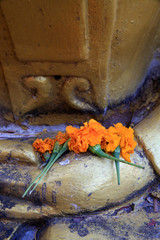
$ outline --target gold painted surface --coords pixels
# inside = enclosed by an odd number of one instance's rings
[[[36,165],[36,167],[40,160],[40,156],[34,151],[32,145],[27,143],[23,143],[19,141],[9,140],[0,140],[0,162],[12,164],[19,164]]]
[[[39,184],[35,191],[31,195],[27,195],[24,200],[33,202],[36,206],[36,212],[31,208],[30,212],[27,212],[27,208],[23,207],[24,203],[21,203],[22,199],[17,202],[16,206],[10,209],[7,209],[8,217],[16,213],[17,218],[23,215],[24,218],[26,212],[26,218],[34,218],[37,211],[39,212],[42,206],[49,206],[48,216],[59,215],[70,213],[74,214],[86,211],[94,211],[105,206],[126,200],[129,195],[141,189],[154,179],[153,171],[144,155],[141,149],[137,147],[136,152],[131,156],[132,162],[145,166],[145,170],[133,167],[128,165],[120,164],[121,172],[121,185],[118,187],[115,166],[113,161],[106,159],[96,157],[89,153],[85,154],[80,154],[68,153],[58,160]],[[14,160],[10,163],[4,162],[0,167],[1,173],[0,178],[0,182],[3,182],[2,194],[7,195],[8,194],[14,198],[20,198],[29,184],[41,171],[38,166],[30,166],[26,165],[26,160],[20,164],[14,164]],[[33,155],[32,151],[27,148],[27,157]],[[21,157],[22,153],[19,153],[19,159],[23,159]],[[21,204],[23,210],[19,211]],[[46,215],[46,209],[43,214]],[[25,150],[25,145],[23,145],[23,146]]]
[[[77,110],[81,113],[86,111],[99,114],[99,110],[105,112],[109,103],[116,103],[134,93],[137,88],[141,84],[146,72],[149,63],[152,58],[154,49],[158,46],[156,41],[159,35],[158,28],[160,20],[159,8],[160,2],[151,0],[135,1],[117,1],[89,0],[91,1],[80,0],[76,1],[70,0],[69,4],[62,1],[62,9],[56,1],[47,0],[47,2],[44,6],[41,1],[30,2],[26,0],[16,2],[11,0],[1,0],[0,19],[1,23],[0,30],[0,56],[5,78],[9,91],[13,111],[15,115],[20,116],[33,110],[43,113],[58,113],[62,116],[70,111]],[[33,89],[29,84],[27,87],[23,80],[32,75],[32,78],[42,77],[50,79],[43,94],[43,86],[37,81]],[[66,87],[69,81],[72,89],[78,84],[78,88],[74,92],[74,98],[70,98],[66,93]],[[79,91],[83,86],[80,79],[86,79],[90,88],[86,91]],[[55,80],[53,76],[60,76],[60,79]],[[44,97],[46,90],[49,95]],[[69,80],[71,77],[74,81],[71,83]],[[63,22],[67,23],[63,28]],[[62,49],[65,53],[59,53]],[[34,24],[29,24],[31,20]],[[25,62],[20,60],[25,58]],[[50,21],[55,24],[49,24]],[[65,12],[64,6],[67,7]],[[53,43],[55,38],[56,44]],[[37,91],[37,99],[35,95]]]
[[[159,32],[160,16],[160,2],[152,0],[146,0],[142,2],[133,0],[119,0],[117,7],[117,16],[112,40],[110,61],[108,68],[109,73],[108,78],[108,92],[111,103],[116,103],[133,93],[142,82],[147,72],[147,69],[151,59],[153,56],[154,50],[157,45],[159,38],[160,30]]]
[[[36,1],[30,3],[25,0],[16,4],[12,0],[1,1],[2,12],[0,17],[2,22],[1,30],[2,34],[1,42],[2,62],[5,78],[8,85],[12,105],[14,114],[18,116],[23,115],[34,109],[30,103],[33,97],[30,93],[34,90],[31,88],[26,89],[23,79],[27,76],[31,76],[35,78],[39,76],[52,78],[54,76],[62,76],[66,82],[68,77],[75,77],[75,81],[82,78],[86,79],[89,83],[90,87],[90,98],[76,90],[76,102],[73,98],[71,103],[67,97],[62,103],[62,109],[57,106],[61,98],[61,93],[56,97],[52,98],[48,101],[41,99],[41,104],[36,104],[35,108],[43,114],[45,108],[45,113],[50,112],[58,112],[63,116],[62,112],[67,112],[73,109],[77,109],[81,112],[86,110],[86,105],[90,103],[93,107],[87,110],[94,112],[97,110],[105,111],[109,102],[119,101],[135,91],[135,85],[138,86],[142,79],[142,74],[136,69],[129,71],[128,67],[123,68],[124,73],[128,70],[132,76],[135,70],[138,74],[134,84],[129,84],[134,87],[130,90],[123,87],[128,85],[128,75],[119,82],[119,74],[121,70],[119,65],[116,66],[117,76],[111,76],[116,72],[111,70],[114,66],[113,61],[123,62],[121,56],[123,54],[126,65],[129,60],[125,49],[131,49],[131,56],[136,50],[137,44],[132,44],[128,45],[128,36],[134,40],[138,42],[140,37],[137,33],[136,26],[133,30],[132,25],[126,25],[128,35],[123,31],[122,37],[123,41],[119,42],[118,47],[114,42],[114,34],[117,30],[117,25],[120,30],[130,19],[128,13],[128,17],[124,22],[123,17],[125,15],[121,9],[125,9],[130,13],[129,5],[133,11],[134,18],[138,19],[136,11],[139,6],[144,6],[146,12],[150,11],[150,15],[154,14],[156,19],[150,19],[142,10],[141,27],[146,21],[146,17],[150,23],[150,27],[144,39],[144,45],[147,37],[150,36],[149,43],[152,49],[148,48],[148,43],[144,46],[148,55],[148,59],[145,55],[141,65],[147,66],[152,57],[152,53],[155,46],[154,42],[150,41],[156,37],[157,30],[156,25],[159,20],[157,16],[159,12],[158,7],[159,2],[155,1],[144,1],[144,4],[140,3],[128,5],[119,1],[102,1],[104,0],[79,1],[73,4],[73,8],[78,9],[81,21],[75,29],[74,33],[69,35],[74,39],[74,35],[78,36],[80,44],[79,48],[86,48],[87,44],[82,40],[88,41],[88,46],[86,52],[88,52],[88,57],[83,62],[79,61],[75,65],[75,61],[59,62],[49,61],[51,62],[44,61],[39,57],[34,63],[32,60],[36,51],[35,46],[36,40],[41,39],[41,35],[46,36],[46,24],[48,20],[44,21],[48,16],[52,15],[53,8],[50,8],[47,15],[43,16],[43,7],[38,11],[42,2]],[[24,45],[22,54],[31,54],[30,59],[25,59],[25,62],[21,61],[16,58],[16,47],[13,52],[13,46],[19,46]],[[45,37],[49,42],[39,54],[43,54],[53,47],[53,43],[50,39]],[[19,33],[22,26],[32,19],[35,12],[34,25],[30,28],[24,27],[21,33]],[[51,82],[52,87],[48,91],[54,95],[54,89],[58,88],[53,78]],[[67,39],[66,34],[70,31],[70,27],[64,26],[63,39]],[[26,11],[23,15],[23,7],[27,5],[27,10],[31,3],[33,11]],[[62,15],[63,7],[60,12],[61,22],[65,21],[67,12]],[[59,81],[59,87],[63,96],[63,89],[64,81]],[[38,93],[44,91],[37,81],[37,86],[36,90]],[[81,37],[81,29],[89,30],[85,33],[87,37]],[[44,14],[47,8],[52,3],[48,0],[46,6],[44,6]],[[11,7],[10,3],[14,4],[14,14],[10,14]],[[77,47],[73,44],[70,50],[76,53]],[[51,54],[54,60],[55,51],[51,51],[47,54]],[[28,38],[33,41],[22,41],[23,37]],[[137,49],[137,57],[142,55],[141,51]],[[79,100],[81,100],[84,107],[79,108]],[[54,36],[54,29],[50,28],[49,32]],[[57,31],[57,39],[63,35]],[[58,28],[57,18],[53,18]],[[76,18],[73,10],[73,23]],[[15,92],[17,92],[19,99],[15,98]],[[63,59],[67,58],[68,55],[64,53]],[[122,17],[122,23],[116,21]],[[18,18],[16,11],[22,16]],[[116,49],[120,53],[117,58]],[[21,17],[22,25],[18,24]],[[113,101],[112,95],[116,96]],[[34,32],[33,37],[30,31]],[[19,38],[14,38],[14,34]],[[153,5],[150,9],[149,4]],[[74,82],[72,88],[76,85]],[[81,10],[85,7],[85,11]],[[114,92],[115,86],[117,90]],[[121,89],[125,89],[122,93]],[[35,25],[40,27],[35,28]],[[121,48],[124,50],[124,55]]]
[[[155,110],[150,113],[146,118],[135,127],[135,132],[137,136],[140,143],[141,143],[148,158],[151,162],[156,172],[160,175],[160,150],[159,146],[160,140],[160,106],[158,106]]]
[[[66,1],[46,0],[45,3],[41,0],[35,0],[34,3],[26,0],[18,1],[8,0],[6,1],[2,1],[1,5],[7,22],[14,46],[17,58],[21,61],[46,61],[63,62],[84,61],[87,57],[88,53],[87,40],[88,42],[87,28],[88,24],[87,13],[87,0],[76,0],[78,1],[70,0]]]
[[[96,109],[93,105],[92,107],[92,103],[90,95],[91,91],[90,92],[91,85],[89,81],[87,80],[88,79],[71,77],[65,80],[62,90],[62,95],[64,99],[64,102],[68,104],[71,108],[84,111],[96,112]],[[82,93],[86,93],[85,99],[89,101],[87,101],[85,102],[76,96],[76,91],[80,92],[79,93],[79,96],[83,97]]]
[[[62,215],[61,211],[59,211],[54,207],[56,206],[51,206],[46,204],[42,205],[41,206],[35,203],[29,201],[25,201],[21,199],[17,199],[13,197],[11,198],[9,198],[5,196],[2,196],[0,202],[0,210],[2,215],[3,213],[6,218],[7,219],[11,219],[15,218],[23,221],[34,220],[32,219],[36,220],[34,221],[43,219],[46,217],[50,217],[58,216]],[[4,205],[6,201],[10,201],[10,205],[8,206]]]
[[[0,4],[0,60],[1,64],[0,71],[0,96],[1,104],[5,109],[10,108],[9,99],[11,99],[12,109],[16,116],[21,116],[33,110],[44,114],[51,113],[51,121],[55,124],[66,123],[68,119],[72,123],[78,123],[87,119],[89,115],[81,114],[87,110],[99,114],[98,110],[106,111],[108,103],[118,102],[133,94],[142,81],[154,50],[157,46],[156,40],[159,35],[158,31],[160,19],[160,2],[156,0],[128,1],[79,0],[76,2],[69,0],[78,13],[72,12],[70,16],[74,23],[71,30],[69,24],[71,20],[67,20],[68,27],[63,29],[62,24],[56,26],[58,30],[56,40],[59,44],[56,49],[48,35],[54,38],[54,29],[47,24],[51,17],[53,9],[46,14],[47,4],[43,6],[36,17],[32,16],[43,1],[20,1],[2,0]],[[0,181],[2,185],[1,191],[5,199],[0,204],[2,211],[8,218],[37,219],[45,217],[61,216],[66,213],[75,214],[86,211],[93,211],[125,200],[130,195],[141,189],[155,178],[152,168],[139,147],[132,157],[132,161],[146,166],[144,170],[125,165],[121,164],[121,186],[117,185],[116,173],[114,163],[109,160],[100,159],[89,154],[76,155],[72,153],[66,155],[58,161],[33,193],[22,201],[21,197],[27,187],[40,171],[39,166],[40,161],[38,155],[34,153],[31,144],[6,140],[0,142],[0,168],[1,174]],[[158,146],[155,142],[154,152],[146,151],[156,170],[159,174]],[[64,23],[71,6],[67,4],[67,11],[63,14],[54,16],[51,20],[56,23],[59,16]],[[150,147],[150,140],[143,139],[144,134],[141,141],[145,150]],[[12,196],[9,201],[13,200],[13,207],[3,205],[7,196]],[[30,29],[18,23],[25,19],[27,26],[33,19],[33,24]],[[33,12],[28,11],[24,13],[23,8],[31,3]],[[38,124],[44,124],[44,119],[40,117]],[[69,112],[75,109],[79,111],[76,115]],[[145,126],[143,134],[149,130]],[[9,3],[15,4],[13,10]],[[19,32],[23,26],[23,35]],[[58,55],[64,49],[64,55]],[[141,136],[141,132],[138,130],[137,136]],[[149,132],[150,136],[154,139],[153,133]],[[16,14],[17,8],[21,18]],[[73,43],[68,49],[66,45]],[[149,120],[145,125],[152,123]],[[148,141],[149,147],[145,146]],[[157,126],[155,132],[159,131]],[[46,17],[41,16],[45,13]],[[155,139],[159,140],[158,135]],[[47,3],[53,2],[48,0]]]
[[[125,237],[127,239],[137,240],[154,239],[156,240],[158,238],[159,226],[159,222],[160,218],[158,214],[153,213],[151,219],[149,214],[142,208],[137,211],[126,213],[117,214],[116,216],[109,217],[105,214],[99,214],[86,217],[86,219],[76,218],[72,222],[72,223],[68,221],[64,222],[50,223],[49,226],[44,227],[44,229],[39,236],[39,240],[61,240],[59,239],[68,240],[72,239],[77,240],[85,239],[83,240],[108,240],[115,239],[120,240]]]
[[[23,84],[25,91],[26,89],[26,93],[24,97],[23,104],[23,109],[21,113],[22,114],[40,107],[45,107],[47,103],[48,104],[54,101],[54,95],[55,93],[51,83],[51,79],[47,77],[39,76],[37,77],[25,77],[22,81],[22,86]]]
[[[10,110],[11,112],[11,107],[9,94],[7,86],[5,81],[2,67],[1,62],[0,64],[0,110],[1,108],[3,109]]]

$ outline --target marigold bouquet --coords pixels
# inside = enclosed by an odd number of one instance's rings
[[[131,163],[130,156],[134,151],[137,144],[134,138],[134,131],[131,127],[127,128],[120,123],[115,124],[107,129],[94,119],[91,119],[88,123],[86,122],[79,128],[71,126],[66,127],[66,133],[58,132],[57,136],[53,139],[49,138],[43,139],[36,139],[33,145],[34,149],[39,152],[44,162],[44,168],[38,176],[37,176],[24,193],[22,197],[25,197],[27,193],[31,194],[46,174],[50,169],[56,160],[60,158],[62,154],[68,151],[73,151],[76,153],[87,152],[87,150],[96,155],[100,157],[107,158],[115,161],[116,167],[118,184],[120,185],[120,168],[119,164],[120,162],[134,166],[140,168],[145,168],[141,166]],[[125,160],[119,159],[120,155]],[[35,186],[32,188],[33,184]]]

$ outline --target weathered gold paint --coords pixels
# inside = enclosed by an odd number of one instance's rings
[[[137,149],[132,156],[132,161],[145,167],[145,170],[133,167],[128,165],[120,164],[121,172],[121,185],[118,186],[114,161],[97,157],[90,153],[77,155],[73,153],[69,153],[65,155],[58,160],[39,184],[35,191],[30,195],[26,196],[24,200],[18,200],[17,204],[11,209],[6,210],[8,216],[12,216],[13,213],[17,215],[17,218],[21,217],[24,218],[24,214],[27,210],[27,206],[21,203],[25,200],[35,202],[35,210],[39,212],[38,200],[45,206],[49,206],[50,211],[48,212],[48,216],[60,215],[66,213],[70,213],[74,214],[87,211],[94,211],[103,207],[123,201],[131,194],[141,189],[154,179],[154,175],[151,167],[150,166],[141,149],[137,147]],[[5,179],[1,179],[3,182],[3,193],[15,197],[21,198],[21,197],[29,184],[41,171],[38,166],[26,166],[26,162],[33,154],[33,150],[29,150],[29,147],[25,148],[27,144],[22,146],[24,147],[23,151],[26,152],[26,160],[20,164],[15,164],[14,159],[11,163],[5,164],[7,163],[2,164],[0,168],[2,173],[6,174]],[[26,218],[31,218],[32,214],[34,219],[36,213],[33,205],[26,214]],[[19,157],[20,159],[23,153],[19,152]],[[7,145],[7,140],[3,142]],[[3,147],[1,151],[3,157]],[[43,215],[46,215],[45,210]],[[139,157],[141,154],[143,157]],[[22,208],[23,210],[18,210]]]
[[[45,204],[41,206],[35,204],[30,201],[25,201],[21,199],[16,200],[18,199],[12,197],[12,199],[10,198],[11,203],[13,203],[13,206],[7,208],[4,203],[4,202],[0,200],[0,204],[1,208],[2,208],[1,213],[4,214],[7,219],[11,219],[15,218],[20,221],[22,220],[23,221],[38,220],[42,219],[46,217],[53,217],[62,215],[63,214],[54,207],[46,204]],[[8,198],[3,197],[4,200],[8,200]]]
[[[160,34],[159,23],[160,25],[160,2],[156,0],[137,1],[133,0],[119,0],[117,6],[117,16],[112,40],[110,61],[108,68],[109,74],[108,93],[110,97],[110,101],[113,103],[118,102],[125,97],[130,95],[139,87],[143,80],[146,74],[149,63],[154,53],[154,46],[157,46],[157,33]]]
[[[31,144],[25,143],[19,142],[21,141],[7,140],[0,140],[0,162],[6,163],[10,163],[17,165],[15,164],[19,164],[36,165],[36,167],[41,158],[40,157],[34,150]]]
[[[0,222],[1,226],[1,231],[0,235],[1,239],[6,240],[10,240],[19,227],[20,227],[21,223],[19,222],[14,221],[1,218]]]
[[[129,239],[136,240],[149,238],[153,240],[155,236],[154,231],[158,233],[157,225],[156,226],[152,225],[152,217],[156,224],[158,223],[160,219],[159,214],[149,214],[142,208],[136,211],[128,213],[123,212],[111,217],[106,214],[109,212],[102,214],[98,214],[89,216],[79,222],[77,221],[81,218],[74,219],[72,223],[67,219],[63,222],[57,222],[56,224],[51,222],[48,226],[44,226],[43,230],[39,236],[39,240],[58,240],[62,239],[65,240],[69,240],[73,239],[78,240],[84,239],[85,240],[110,240],[114,238],[119,240],[125,237]],[[150,234],[146,234],[150,232]]]
[[[78,1],[71,0],[58,2],[55,0],[43,2],[42,0],[35,0],[33,4],[28,1],[16,1],[9,0],[5,1],[2,1],[2,8],[8,25],[15,50],[16,55],[19,61],[42,61],[65,62],[75,62],[84,61],[88,56],[88,28],[87,7],[86,0],[76,0]],[[12,14],[9,14],[11,10],[12,8]]]
[[[160,9],[160,2],[157,0],[145,0],[141,1],[130,0],[126,1],[92,0],[79,0],[77,1],[69,0],[66,5],[66,1],[61,1],[61,4],[56,1],[46,0],[44,4],[42,0],[28,1],[2,0],[0,4],[0,19],[1,23],[0,30],[0,58],[11,101],[13,111],[15,115],[21,116],[30,111],[38,109],[41,113],[54,112],[58,112],[63,118],[63,113],[73,109],[77,109],[80,113],[85,110],[90,110],[94,112],[99,109],[103,112],[107,109],[108,103],[116,103],[133,94],[142,82],[149,64],[153,56],[153,52],[157,45],[159,35]],[[74,84],[82,78],[89,82],[89,86],[88,90],[78,91]],[[47,77],[47,81],[46,90],[43,91],[43,84],[35,80],[36,77]],[[34,87],[32,88],[32,84],[26,85],[25,80],[27,76],[32,76]],[[71,85],[71,91],[65,91],[68,80]],[[59,81],[55,80],[53,76],[63,76]],[[76,83],[80,90],[81,83]],[[71,99],[68,93],[75,97]],[[70,83],[70,77],[74,79]]]
[[[52,2],[56,9],[61,6],[56,1],[46,0],[44,6],[43,1],[0,0],[0,109],[11,110],[16,116],[21,116],[30,111],[40,109],[46,113],[50,112],[54,114],[49,116],[54,124],[63,123],[69,116],[71,123],[78,123],[89,118],[80,113],[84,110],[90,110],[94,112],[97,107],[105,111],[109,103],[119,102],[134,93],[142,82],[154,50],[158,45],[160,14],[160,0],[148,0],[138,1],[130,0],[126,1],[80,0],[75,1],[69,0],[70,5],[63,1],[60,16],[56,15],[52,6]],[[13,202],[13,207],[7,209],[1,201],[2,212],[9,218],[30,219],[39,219],[45,217],[61,216],[66,213],[76,214],[82,211],[92,211],[126,199],[130,193],[131,194],[147,185],[154,177],[153,171],[145,156],[141,159],[139,153],[144,154],[139,147],[132,157],[132,161],[146,166],[144,170],[121,164],[121,186],[117,185],[116,173],[114,163],[109,160],[99,159],[88,154],[83,154],[78,157],[71,153],[60,159],[35,190],[39,197],[31,195],[21,200],[22,195],[29,184],[38,174],[40,170],[38,166],[40,162],[38,155],[34,153],[31,144],[7,140],[0,142],[0,158],[1,164],[0,169],[3,174],[0,180],[3,185],[2,192],[4,199],[11,195],[9,200]],[[137,137],[140,136],[140,141],[159,175],[158,143],[159,139],[158,135],[159,127],[155,127],[154,133],[146,127],[152,122],[148,119],[136,127]],[[59,226],[57,225],[53,228],[49,228],[42,237],[42,239],[52,239],[52,234],[59,234]],[[64,227],[60,225],[61,232],[68,240],[73,235]],[[69,108],[78,110],[79,114],[66,115]],[[152,120],[156,125],[160,117],[157,110]],[[132,217],[135,226],[138,222],[138,214]],[[69,165],[59,165],[64,160],[70,160]],[[98,239],[97,233],[91,234],[88,239],[92,237]],[[58,75],[62,76],[59,81],[52,77]],[[39,118],[39,124],[43,124],[45,119]],[[41,206],[36,203],[37,199],[42,201]],[[53,113],[58,110],[61,106],[61,113]],[[76,12],[72,11],[71,4]],[[145,221],[143,215],[141,220]],[[62,25],[66,22],[66,27]],[[76,238],[80,237],[75,234]]]
[[[7,86],[5,81],[2,67],[1,62],[0,65],[0,111],[2,108],[2,110],[6,109],[5,110],[11,111],[10,97],[8,91]]]

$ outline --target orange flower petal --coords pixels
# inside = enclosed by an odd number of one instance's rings
[[[51,153],[54,147],[55,140],[48,138],[44,139],[46,140],[38,139],[36,139],[33,144],[32,144],[35,150],[36,151],[40,153],[43,158],[43,154],[48,151],[50,153]]]
[[[128,153],[121,153],[121,155],[126,161],[131,162],[130,158],[130,154]]]
[[[68,133],[64,132],[66,133],[61,133],[63,132],[59,131],[55,139],[55,140],[59,142],[60,146],[61,145],[66,142],[69,138],[69,137]]]
[[[106,142],[106,146],[103,139],[103,141],[102,146],[101,144],[103,150],[110,152],[108,151],[113,152],[116,148],[116,147],[120,145],[121,151],[121,155],[126,161],[130,161],[130,154],[134,152],[134,148],[135,148],[137,144],[135,140],[134,142],[134,131],[132,128],[128,128],[119,123],[116,124],[115,123],[113,128],[112,126],[108,128],[106,134],[104,138]]]

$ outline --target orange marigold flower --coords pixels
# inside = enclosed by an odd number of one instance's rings
[[[130,158],[130,154],[134,152],[134,148],[135,148],[137,144],[135,140],[134,139],[134,131],[132,128],[128,128],[124,126],[120,123],[118,123],[113,126],[115,127],[111,127],[107,129],[106,135],[101,143],[101,147],[107,152],[113,152],[116,148],[116,147],[120,145],[121,151],[121,155],[126,161],[131,162]]]
[[[88,148],[89,145],[85,138],[82,137],[84,136],[80,135],[75,138],[70,138],[72,139],[68,142],[68,146],[70,151],[74,151],[75,153],[86,152]]]
[[[83,127],[81,127],[81,129],[84,133],[87,139],[90,146],[95,146],[96,144],[100,144],[102,140],[102,138],[106,135],[106,131],[105,127],[103,127],[100,123],[93,119],[92,119],[88,122],[90,123],[85,122]]]
[[[47,138],[44,140],[40,139],[36,139],[33,144],[32,144],[35,150],[36,151],[38,151],[42,156],[47,150],[50,154],[51,153],[54,147],[55,141],[54,139]]]
[[[69,135],[65,132],[66,133],[62,133],[61,131],[59,131],[55,139],[55,140],[59,142],[60,146],[61,145],[66,142],[69,138]]]
[[[71,139],[68,143],[68,146],[70,151],[74,151],[76,153],[82,152],[86,152],[88,148],[88,143],[87,139],[83,135],[82,131],[79,131],[81,130],[74,127],[70,126],[69,125],[66,129],[67,133]]]
[[[70,126],[67,126],[66,129],[66,131],[70,138],[74,137],[77,133],[79,130],[78,128]]]
[[[74,151],[76,153],[82,152],[86,152],[89,146],[94,146],[101,143],[102,139],[105,134],[106,129],[99,123],[96,120],[92,119],[88,122],[90,123],[85,122],[83,126],[78,129],[74,127],[70,126],[67,127],[66,130],[68,134],[71,139],[68,144],[69,148],[70,151]]]
[[[108,129],[106,129],[106,133],[101,143],[101,148],[105,150],[107,152],[113,152],[120,144],[121,137],[119,136],[118,132],[115,127],[111,127]]]

